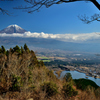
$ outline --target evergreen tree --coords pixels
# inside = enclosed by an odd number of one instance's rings
[[[16,52],[20,53],[21,51],[19,46],[17,45],[13,48],[14,52]]]
[[[66,81],[67,82],[72,82],[73,78],[72,80],[72,77],[70,73],[66,73],[64,77],[64,78]]]
[[[40,66],[44,66],[44,63],[41,59],[40,64]]]
[[[7,57],[9,55],[9,51],[7,49],[6,54]]]
[[[29,53],[29,49],[27,45],[26,44],[25,42],[24,46],[24,50]]]
[[[6,54],[6,50],[3,45],[2,47],[1,45],[1,50],[3,54]]]
[[[21,53],[25,52],[24,51],[23,47],[21,45]]]
[[[2,53],[2,49],[0,47],[0,53]]]

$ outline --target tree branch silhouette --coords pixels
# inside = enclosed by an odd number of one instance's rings
[[[85,23],[88,24],[94,21],[100,21],[100,14],[96,14],[92,15],[91,17],[89,17],[85,15],[78,16],[79,19]]]
[[[95,6],[96,7],[97,7],[99,11],[100,9],[100,4],[96,1],[98,0],[23,0],[27,3],[31,5],[27,6],[22,6],[14,7],[14,9],[24,9],[29,13],[33,13],[31,12],[37,11],[41,8],[43,7],[41,6],[45,6],[47,8],[55,4],[68,3],[79,1],[88,1],[92,2]]]
[[[23,0],[28,4],[25,6],[21,6],[23,5],[16,7],[12,8],[15,9],[22,9],[27,12],[30,13],[34,13],[32,12],[38,11],[44,6],[47,8],[55,4],[68,3],[74,2],[78,1],[76,2],[81,1],[88,1],[93,3],[98,10],[100,10],[100,5],[98,1],[96,0]],[[78,16],[80,20],[88,24],[89,23],[95,21],[95,20],[100,21],[99,18],[100,18],[100,14],[94,14],[94,15],[89,18],[89,17],[85,15],[83,16],[84,15]],[[9,14],[11,13],[7,10],[2,9],[4,8],[0,8],[0,12],[3,14],[11,15]],[[3,1],[15,1],[13,0],[0,0]]]
[[[0,7],[0,12],[1,14],[5,14],[10,16],[12,13],[11,13],[7,10],[4,9]],[[6,1],[4,2],[9,1],[15,1],[13,0],[0,0],[1,1],[3,2]]]

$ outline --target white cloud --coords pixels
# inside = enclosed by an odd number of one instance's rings
[[[20,37],[27,38],[28,37],[41,38],[54,39],[67,42],[82,42],[91,40],[95,40],[100,39],[100,33],[94,33],[96,32],[91,33],[87,33],[73,34],[48,34],[43,32],[39,33],[36,32],[32,33],[29,31],[27,32],[23,33],[25,34],[14,33],[12,34],[8,34],[4,33],[0,34],[0,37]]]

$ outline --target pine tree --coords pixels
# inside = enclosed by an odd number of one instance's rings
[[[0,53],[2,53],[2,49],[0,47]]]
[[[3,45],[2,47],[1,45],[1,50],[3,54],[6,54],[6,50]]]
[[[30,52],[28,47],[25,42],[24,46],[24,50],[29,53]]]
[[[20,47],[17,45],[13,48],[14,52],[16,52],[20,53],[21,51]]]
[[[21,47],[21,55],[24,51],[24,50],[22,46]]]

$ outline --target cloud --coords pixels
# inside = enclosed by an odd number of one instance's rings
[[[30,37],[33,38],[31,37],[36,38],[43,38],[50,39],[54,39],[67,42],[82,42],[94,40],[100,39],[100,33],[94,33],[96,32],[91,33],[87,33],[73,34],[53,34],[43,33],[45,32],[38,33],[36,32],[32,33],[29,31],[27,32],[26,32],[23,34],[16,33],[10,34],[8,34],[4,33],[0,34],[0,37],[17,37],[30,38]]]

